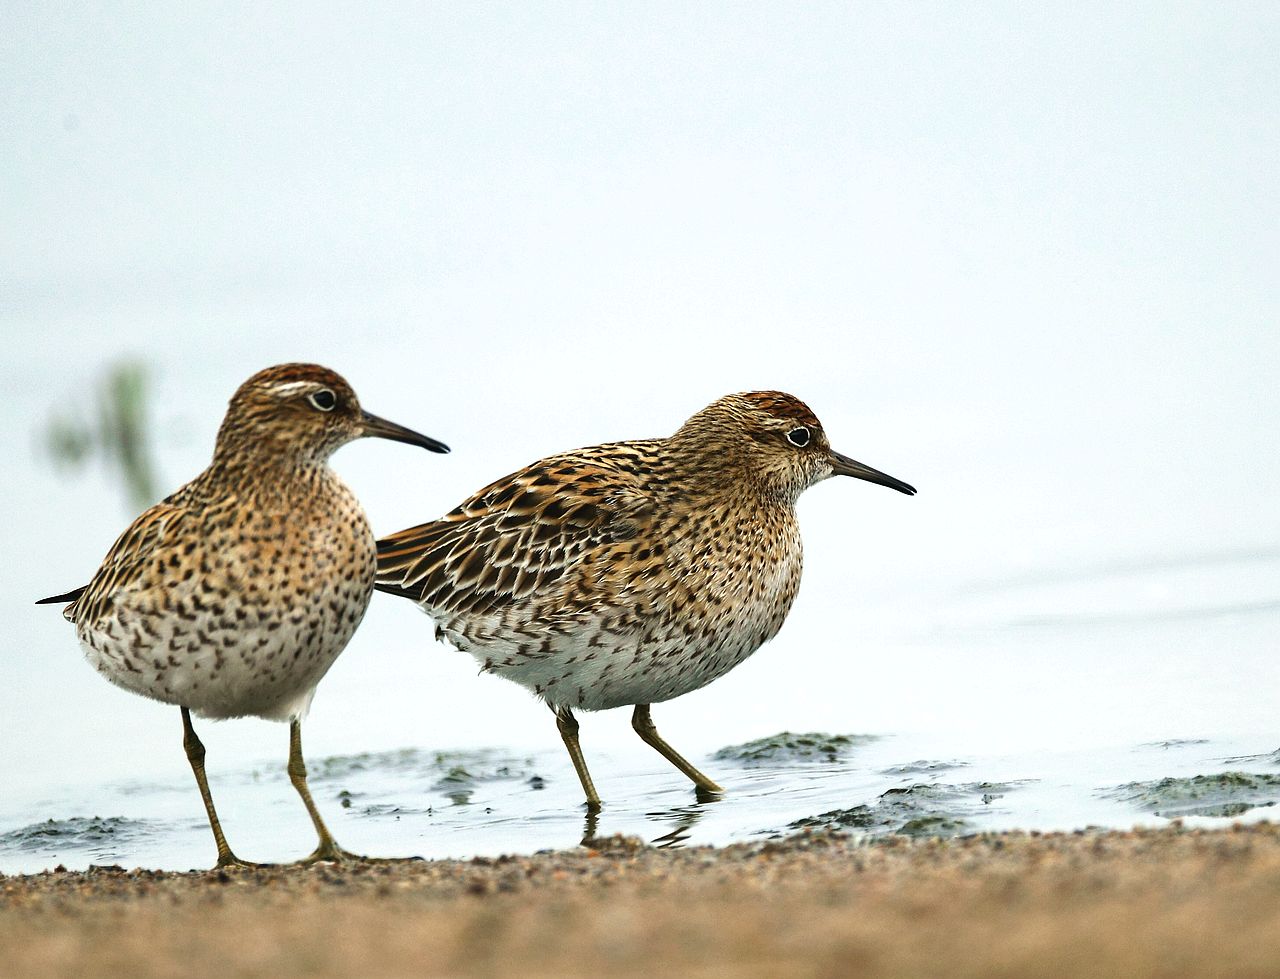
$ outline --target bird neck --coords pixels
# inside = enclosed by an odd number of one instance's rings
[[[708,438],[701,433],[696,440],[681,439],[679,433],[668,442],[672,483],[690,492],[696,498],[711,499],[727,507],[741,506],[792,509],[802,487],[792,487],[762,466],[760,456],[737,440]]]
[[[316,486],[331,477],[332,473],[327,464],[327,456],[298,451],[298,446],[267,438],[251,443],[224,443],[220,441],[210,465],[202,476],[202,481],[207,488],[252,497],[289,495]]]

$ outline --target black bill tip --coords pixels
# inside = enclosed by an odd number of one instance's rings
[[[374,415],[366,411],[362,413],[363,431],[364,436],[382,438],[417,446],[437,453],[446,454],[450,452],[449,446],[442,442],[408,428]]]
[[[831,463],[834,474],[849,476],[885,486],[907,495],[916,495],[917,491],[913,486],[841,454],[833,451],[831,455]]]

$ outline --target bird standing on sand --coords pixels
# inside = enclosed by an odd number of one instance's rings
[[[601,805],[580,748],[574,709],[599,710],[634,704],[632,723],[637,733],[707,794],[723,791],[659,737],[649,707],[700,688],[734,668],[778,632],[798,591],[803,547],[793,506],[804,489],[833,475],[849,475],[914,495],[914,487],[833,451],[819,421],[802,401],[778,391],[727,395],[692,417],[670,438],[617,442],[552,456],[487,486],[441,519],[402,531],[378,542],[377,588],[416,601],[436,621],[436,634],[477,658],[482,668],[528,687],[551,707],[591,809]]]
[[[181,707],[184,741],[217,846],[217,866],[247,865],[231,851],[221,830],[204,771],[204,749],[191,724],[190,712],[213,719],[254,716],[290,722],[289,775],[313,822],[320,844],[304,862],[350,858],[328,831],[309,793],[299,729],[319,682],[352,637],[370,602],[375,574],[375,541],[359,502],[327,464],[332,452],[354,439],[373,435],[447,453],[442,443],[363,411],[347,381],[329,369],[309,364],[287,364],[266,369],[247,380],[233,396],[219,432],[211,464],[201,475],[139,516],[114,545],[88,585],[41,603],[70,601],[63,615],[73,623],[89,662],[113,683],[133,692]]]

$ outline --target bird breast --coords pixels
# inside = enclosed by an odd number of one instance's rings
[[[147,697],[186,706],[207,717],[259,716],[281,720],[304,714],[316,685],[354,634],[371,597],[375,563],[374,540],[363,512],[351,492],[331,474],[293,495],[293,506],[211,506],[189,515],[175,539],[166,539],[132,579],[115,586],[107,611],[77,628],[90,662],[114,683]]]

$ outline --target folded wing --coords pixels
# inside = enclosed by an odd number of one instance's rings
[[[67,594],[74,599],[62,613],[69,621],[93,625],[109,609],[118,590],[138,583],[154,560],[164,559],[166,541],[172,541],[175,531],[188,514],[184,507],[167,503],[159,503],[144,512],[118,538],[87,586]]]
[[[554,456],[488,485],[442,519],[413,527],[378,541],[377,589],[414,599],[432,613],[461,615],[490,613],[581,581],[599,551],[634,538],[652,517],[653,501],[644,474],[591,452]]]

